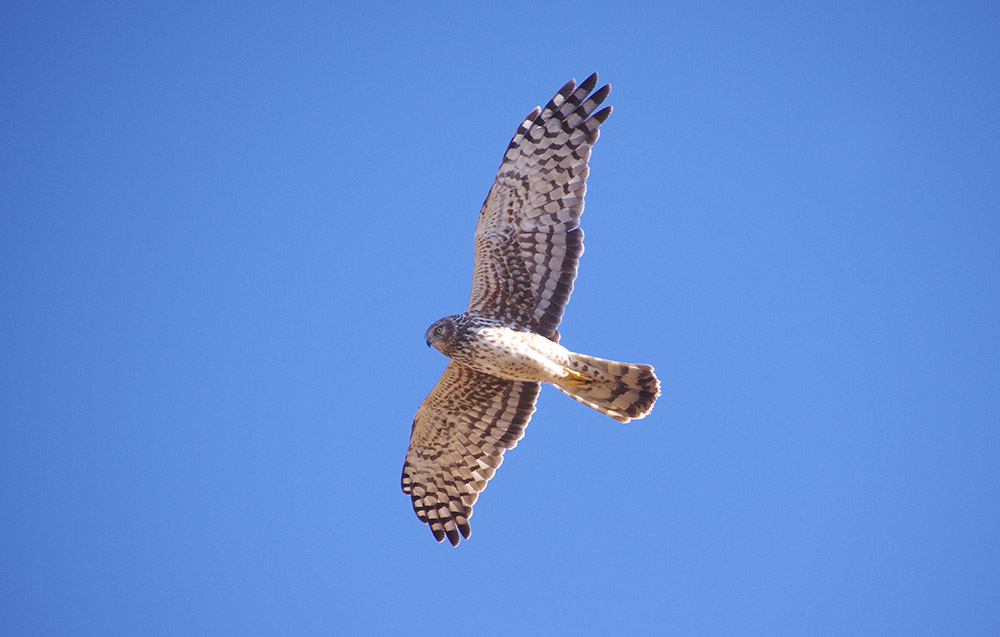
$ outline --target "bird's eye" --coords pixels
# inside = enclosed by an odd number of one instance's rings
[[[438,334],[442,334],[443,332],[443,328],[442,326],[438,326],[435,330],[435,333]]]

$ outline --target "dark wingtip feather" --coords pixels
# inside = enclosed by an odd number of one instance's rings
[[[571,78],[557,93],[557,95],[561,95],[565,97],[570,94],[575,90],[576,86],[576,82],[575,78]]]
[[[589,93],[596,85],[598,81],[598,73],[594,72],[579,85],[579,88]]]
[[[613,106],[609,105],[592,115],[589,121],[594,121],[601,124],[608,119],[611,114],[613,110]]]
[[[599,104],[603,102],[611,92],[611,85],[607,84],[602,87],[590,95],[589,101]]]

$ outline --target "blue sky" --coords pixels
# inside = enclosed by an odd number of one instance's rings
[[[1000,633],[1000,11],[994,3],[649,3],[355,4],[141,4],[9,2],[0,25],[0,629],[4,635],[503,634],[984,635]],[[477,504],[472,539],[456,549],[435,543],[398,486],[413,413],[446,364],[422,342],[427,324],[463,309],[470,289],[473,222],[507,143],[522,117],[566,82],[596,70],[612,86],[613,113],[593,154],[586,213],[587,250],[561,332],[566,346],[590,354],[656,365],[664,393],[651,417],[622,426],[546,387],[532,423]]]

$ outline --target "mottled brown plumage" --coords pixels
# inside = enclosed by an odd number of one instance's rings
[[[610,92],[609,84],[595,91],[596,72],[578,86],[570,80],[543,109],[535,108],[521,124],[508,147],[494,183],[481,210],[475,232],[475,256],[472,291],[466,313],[442,318],[427,329],[426,342],[451,358],[445,372],[417,411],[402,476],[402,490],[411,496],[418,519],[428,524],[438,542],[447,538],[453,546],[469,536],[473,504],[502,461],[504,452],[517,444],[532,414],[541,382],[548,382],[577,400],[622,422],[647,415],[659,394],[659,384],[651,366],[615,362],[574,353],[559,344],[558,327],[573,287],[584,240],[578,221],[583,211],[590,152],[612,107],[597,110]]]

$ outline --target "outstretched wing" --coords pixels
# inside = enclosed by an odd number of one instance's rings
[[[534,410],[539,388],[539,383],[509,381],[475,371],[458,363],[449,362],[441,378],[419,408],[414,421],[402,476],[402,490],[410,495],[417,517],[428,525],[439,543],[446,537],[456,547],[460,541],[460,536],[470,538],[469,519],[478,496],[503,460],[503,453],[517,445]]]
[[[579,258],[583,251],[583,232],[579,227],[579,218],[583,211],[590,152],[599,135],[599,127],[611,113],[611,106],[594,112],[611,91],[608,84],[591,94],[598,80],[596,72],[577,87],[574,80],[567,83],[543,109],[535,108],[521,124],[509,145],[493,185],[481,209],[475,233],[475,257],[473,283],[468,311],[498,319],[539,333],[555,341],[559,338],[557,329],[572,290]]]

